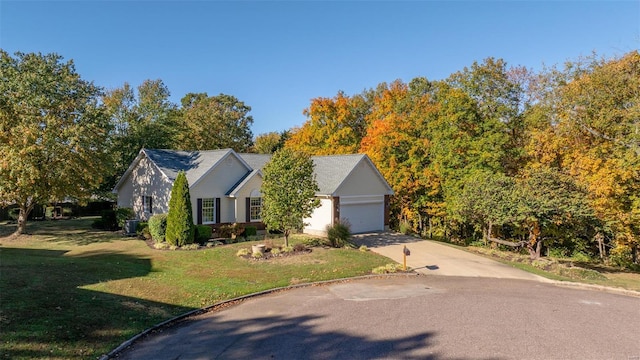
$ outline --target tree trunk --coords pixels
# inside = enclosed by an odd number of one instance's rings
[[[529,240],[527,246],[531,259],[534,260],[539,258],[542,244],[537,237],[540,235],[540,231],[538,221],[532,223],[529,227]]]
[[[284,230],[284,235],[285,241],[284,246],[287,247],[289,246],[289,238],[290,230],[286,229],[288,230]]]
[[[13,236],[17,236],[25,233],[26,231],[27,223],[27,219],[29,214],[33,208],[34,204],[21,204],[17,222],[17,228],[13,235]]]
[[[429,239],[432,239],[432,219],[431,215],[428,219],[429,233]]]

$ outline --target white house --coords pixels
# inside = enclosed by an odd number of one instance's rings
[[[195,224],[209,225],[215,228],[220,225],[234,223],[251,224],[263,230],[260,215],[262,201],[260,190],[262,182],[261,168],[270,160],[270,155],[256,154],[240,154],[230,149],[202,151],[183,151],[142,149],[114,188],[118,207],[131,207],[139,219],[146,220],[154,213],[167,213],[172,184],[180,170],[184,170],[188,181]],[[305,222],[304,232],[321,235],[326,234],[326,227],[342,220],[349,221],[353,233],[361,233],[387,230],[389,223],[389,198],[393,191],[368,157],[362,154],[312,157],[316,179],[320,189],[316,194],[321,204]]]

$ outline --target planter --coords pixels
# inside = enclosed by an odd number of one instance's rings
[[[257,244],[259,245],[252,245],[252,253],[254,254],[259,253],[264,254],[265,250],[265,245],[261,244]]]

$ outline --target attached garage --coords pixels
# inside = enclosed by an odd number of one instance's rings
[[[368,157],[362,154],[354,155],[324,156],[313,157],[316,178],[318,182],[319,190],[315,195],[321,200],[321,206],[314,211],[310,218],[304,219],[305,227],[303,232],[311,234],[322,235],[326,234],[327,226],[331,226],[340,221],[345,220],[350,224],[352,233],[364,233],[388,230],[389,219],[388,212],[388,200],[393,191]]]

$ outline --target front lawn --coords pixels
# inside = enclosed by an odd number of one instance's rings
[[[16,226],[0,223],[0,255],[0,359],[46,358],[51,359],[95,358],[110,351],[125,340],[151,326],[179,314],[224,300],[267,289],[294,284],[369,274],[373,268],[390,263],[389,259],[372,253],[349,249],[314,248],[307,254],[257,261],[236,257],[236,251],[253,243],[241,243],[194,251],[162,251],[149,248],[144,241],[89,228],[93,218],[28,223],[28,234],[11,240],[8,236]],[[284,240],[270,240],[276,246]],[[301,241],[294,237],[291,242]]]

